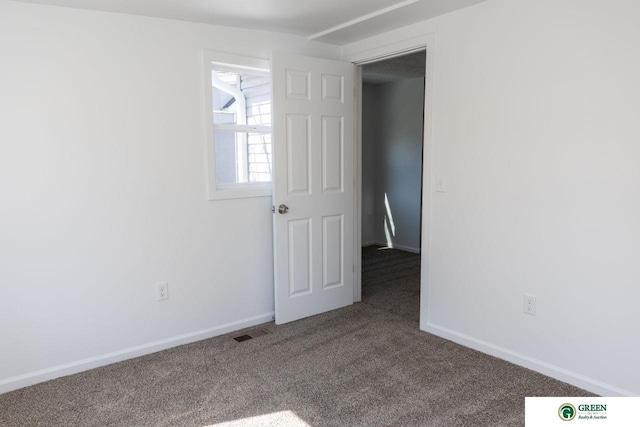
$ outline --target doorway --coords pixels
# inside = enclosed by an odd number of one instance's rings
[[[362,301],[374,305],[418,323],[420,314],[421,227],[423,142],[424,138],[424,109],[426,50],[366,64],[361,66],[362,83],[361,130],[362,149],[361,170],[361,230],[362,256],[361,267]]]

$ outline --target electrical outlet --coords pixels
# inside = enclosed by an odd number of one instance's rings
[[[524,307],[523,309],[524,313],[529,314],[535,316],[536,314],[536,297],[533,295],[528,294],[524,294]]]
[[[373,224],[374,220],[374,216],[372,214],[368,214],[370,215],[367,215],[367,223],[369,224]]]
[[[156,284],[156,296],[158,301],[167,300],[168,298],[168,283],[166,282],[161,282]]]
[[[446,192],[446,178],[443,176],[437,176],[436,181],[436,191],[438,192],[442,192],[442,193]]]

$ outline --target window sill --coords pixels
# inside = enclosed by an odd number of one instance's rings
[[[250,198],[267,197],[271,197],[272,192],[271,187],[271,183],[258,185],[233,185],[219,186],[208,193],[208,200],[212,201],[229,199]]]

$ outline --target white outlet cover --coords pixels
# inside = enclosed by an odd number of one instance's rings
[[[524,313],[535,316],[536,314],[536,298],[534,295],[528,294],[524,294],[523,309]]]
[[[442,192],[442,193],[446,192],[446,178],[443,176],[437,176],[436,181],[436,191],[438,192]]]
[[[156,284],[156,296],[158,301],[160,301],[168,299],[168,283],[166,282],[161,282]]]

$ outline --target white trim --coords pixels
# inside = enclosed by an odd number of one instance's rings
[[[250,190],[238,189],[236,190],[230,189],[216,191],[214,194],[208,196],[208,201],[222,200],[226,200],[248,198],[271,198],[271,189],[258,189]]]
[[[265,75],[269,75],[270,63],[268,59],[249,57],[226,53],[207,50],[205,50],[205,59],[218,65],[226,66],[234,70],[241,69],[252,70],[252,71],[265,73]]]
[[[399,56],[419,51],[425,49],[426,44],[428,57],[430,52],[433,56],[433,33],[425,35],[395,42],[389,44],[347,54],[343,59],[354,63],[358,65],[363,65],[368,63],[375,62],[388,58]],[[428,51],[431,46],[431,52]]]
[[[64,376],[70,375],[107,365],[142,356],[178,346],[226,334],[235,331],[272,321],[275,313],[270,312],[214,327],[165,339],[81,360],[5,379],[0,381],[0,394]]]
[[[425,88],[424,105],[423,133],[422,186],[422,199],[421,206],[422,210],[421,233],[421,265],[420,314],[420,328],[424,330],[429,320],[428,316],[431,311],[429,307],[430,300],[429,293],[430,271],[430,229],[433,206],[431,199],[431,175],[433,170],[432,153],[433,136],[432,131],[432,111],[434,95],[433,87],[435,71],[434,64],[435,41],[434,34],[432,33],[425,36],[424,43],[426,47]],[[415,43],[415,39],[408,42]]]
[[[271,197],[272,186],[272,182],[257,182],[255,183],[235,183],[219,184],[216,186],[216,190],[208,195],[208,200],[219,200],[244,198],[267,197]]]
[[[354,152],[353,161],[354,191],[353,195],[354,199],[354,232],[353,283],[354,303],[362,301],[362,254],[361,250],[362,230],[361,226],[362,208],[362,68],[356,65],[354,68],[354,102]]]
[[[235,132],[259,133],[264,134],[272,134],[272,129],[268,126],[245,125],[237,124],[214,124],[213,126],[215,130]]]
[[[612,397],[615,396],[624,396],[633,397],[637,395],[630,391],[622,389],[548,363],[528,356],[475,338],[453,330],[433,324],[429,322],[426,326],[425,331],[464,346],[515,364],[535,371],[547,376],[573,385],[602,396]]]
[[[420,248],[416,248],[402,245],[399,245],[393,244],[392,248],[404,251],[413,253],[420,254],[421,251]],[[380,246],[387,247],[387,243],[386,242],[378,241],[369,241],[367,242],[362,242],[361,247],[374,246]]]
[[[311,41],[320,38],[324,36],[369,20],[410,5],[419,1],[420,0],[406,0],[393,5],[353,19],[310,36],[307,39]]]

